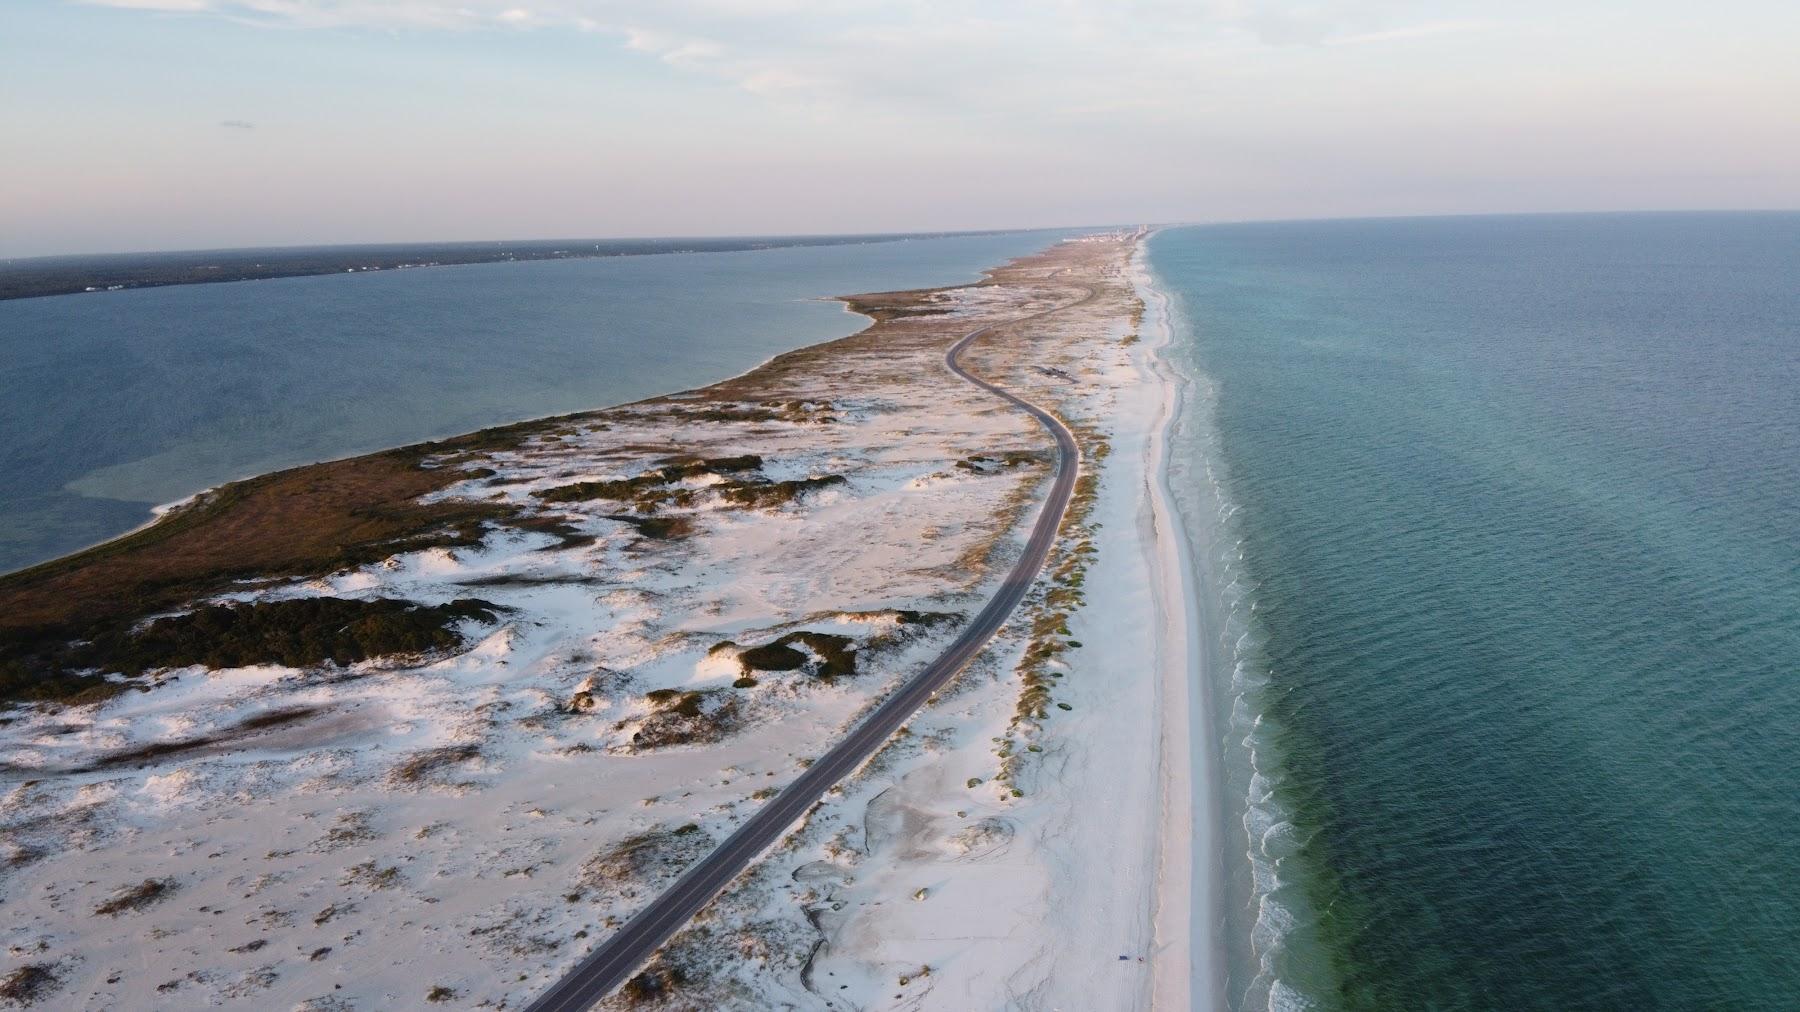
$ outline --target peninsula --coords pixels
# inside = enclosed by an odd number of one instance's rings
[[[0,579],[0,807],[9,947],[31,955],[15,984],[72,1007],[191,1005],[232,999],[317,1009],[440,1002],[503,1008],[668,1003],[670,1007],[859,1006],[930,996],[936,1005],[998,1005],[1017,990],[1182,1001],[1189,986],[1188,686],[1166,525],[1152,476],[1170,406],[1133,276],[1139,233],[1097,233],[995,269],[978,285],[846,297],[871,327],[699,390],[266,475],[205,492],[134,535]],[[588,954],[610,948],[623,954],[603,977]],[[1056,923],[1047,912],[1075,902],[1081,924]]]

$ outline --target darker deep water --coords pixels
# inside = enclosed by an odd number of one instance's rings
[[[1176,361],[1192,372],[1197,392],[1176,445],[1175,486],[1206,563],[1205,583],[1225,621],[1210,630],[1233,830],[1228,849],[1233,1002],[1255,1007],[1313,1003],[1336,1008],[1791,1008],[1800,998],[1800,251],[1800,213],[1500,217],[1210,226],[1165,231],[1152,239],[1150,265],[1173,301]]]

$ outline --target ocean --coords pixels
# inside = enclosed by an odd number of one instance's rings
[[[1800,229],[1800,213],[1691,214],[1440,218],[1202,226],[1160,231],[1149,243],[1149,267],[1172,303],[1172,358],[1188,384],[1172,445],[1171,484],[1199,558],[1210,692],[1224,777],[1224,924],[1233,1007],[1356,1009],[1774,1009],[1800,1004]]]
[[[607,406],[726,379],[780,352],[851,334],[866,324],[828,296],[968,282],[1006,259],[1033,253],[1069,232],[1039,231],[762,249],[481,264],[157,288],[0,301],[0,565],[3,573],[118,535],[149,520],[152,507],[236,478],[539,416]],[[695,245],[695,240],[670,240],[669,250]]]

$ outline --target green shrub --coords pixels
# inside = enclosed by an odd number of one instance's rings
[[[706,474],[724,473],[759,470],[764,463],[763,458],[755,454],[744,454],[735,456],[683,460],[679,460],[661,468],[657,473],[666,481],[674,481]]]
[[[629,1005],[635,1005],[666,1000],[684,981],[684,976],[678,968],[659,963],[651,966],[629,980],[620,990],[620,994]]]
[[[705,697],[703,693],[695,691],[684,691],[665,688],[646,692],[646,699],[660,711],[668,711],[691,717],[699,715]]]
[[[731,482],[718,486],[721,495],[727,503],[750,508],[774,508],[797,500],[815,491],[847,483],[842,475],[833,474],[802,479],[763,483]]]
[[[643,536],[655,540],[674,540],[693,532],[693,522],[685,517],[647,517],[619,514],[609,516],[610,519],[630,524]]]
[[[768,644],[743,650],[738,658],[746,671],[781,671],[796,670],[806,666],[810,659],[807,654],[794,648],[794,644],[802,644],[819,657],[818,668],[814,673],[820,678],[833,678],[844,675],[854,675],[857,670],[857,653],[853,639],[841,635],[808,631],[800,631],[787,634]]]
[[[531,493],[533,498],[549,503],[563,503],[588,501],[600,499],[617,500],[630,500],[635,498],[641,490],[663,484],[660,474],[652,474],[630,479],[581,482],[541,490]]]
[[[499,606],[471,597],[432,607],[386,597],[367,600],[320,597],[264,602],[205,605],[185,614],[159,619],[136,633],[115,634],[94,642],[79,660],[93,660],[93,666],[135,675],[147,670],[198,664],[216,669],[270,663],[300,668],[329,661],[342,665],[384,655],[421,653],[459,648],[465,639],[456,627],[464,621],[496,622]]]
[[[168,879],[146,879],[138,885],[122,890],[96,908],[94,914],[115,917],[124,912],[141,909],[163,899],[174,890],[174,882]]]
[[[784,671],[800,669],[809,659],[805,654],[792,648],[785,637],[768,644],[740,651],[739,660],[745,670],[774,671]]]
[[[390,772],[390,780],[397,784],[415,784],[435,780],[441,772],[452,767],[471,762],[480,757],[481,751],[477,744],[465,743],[424,750],[411,754]]]
[[[0,980],[0,1000],[11,1006],[28,1007],[52,992],[59,986],[60,981],[54,970],[53,964],[38,963],[18,966]]]

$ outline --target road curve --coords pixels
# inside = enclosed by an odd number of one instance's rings
[[[619,986],[680,928],[805,814],[831,787],[870,757],[907,719],[978,654],[1024,598],[1048,556],[1069,503],[1078,473],[1079,450],[1072,432],[1051,413],[962,369],[959,356],[975,341],[994,330],[1018,325],[1085,303],[1096,295],[1092,287],[1082,286],[1087,292],[1081,299],[1020,318],[979,328],[958,340],[945,354],[945,364],[952,373],[1027,412],[1051,433],[1058,447],[1053,484],[1021,555],[991,599],[945,651],[880,705],[859,725],[735,831],[527,1007],[527,1012],[572,1012],[589,1009]]]

